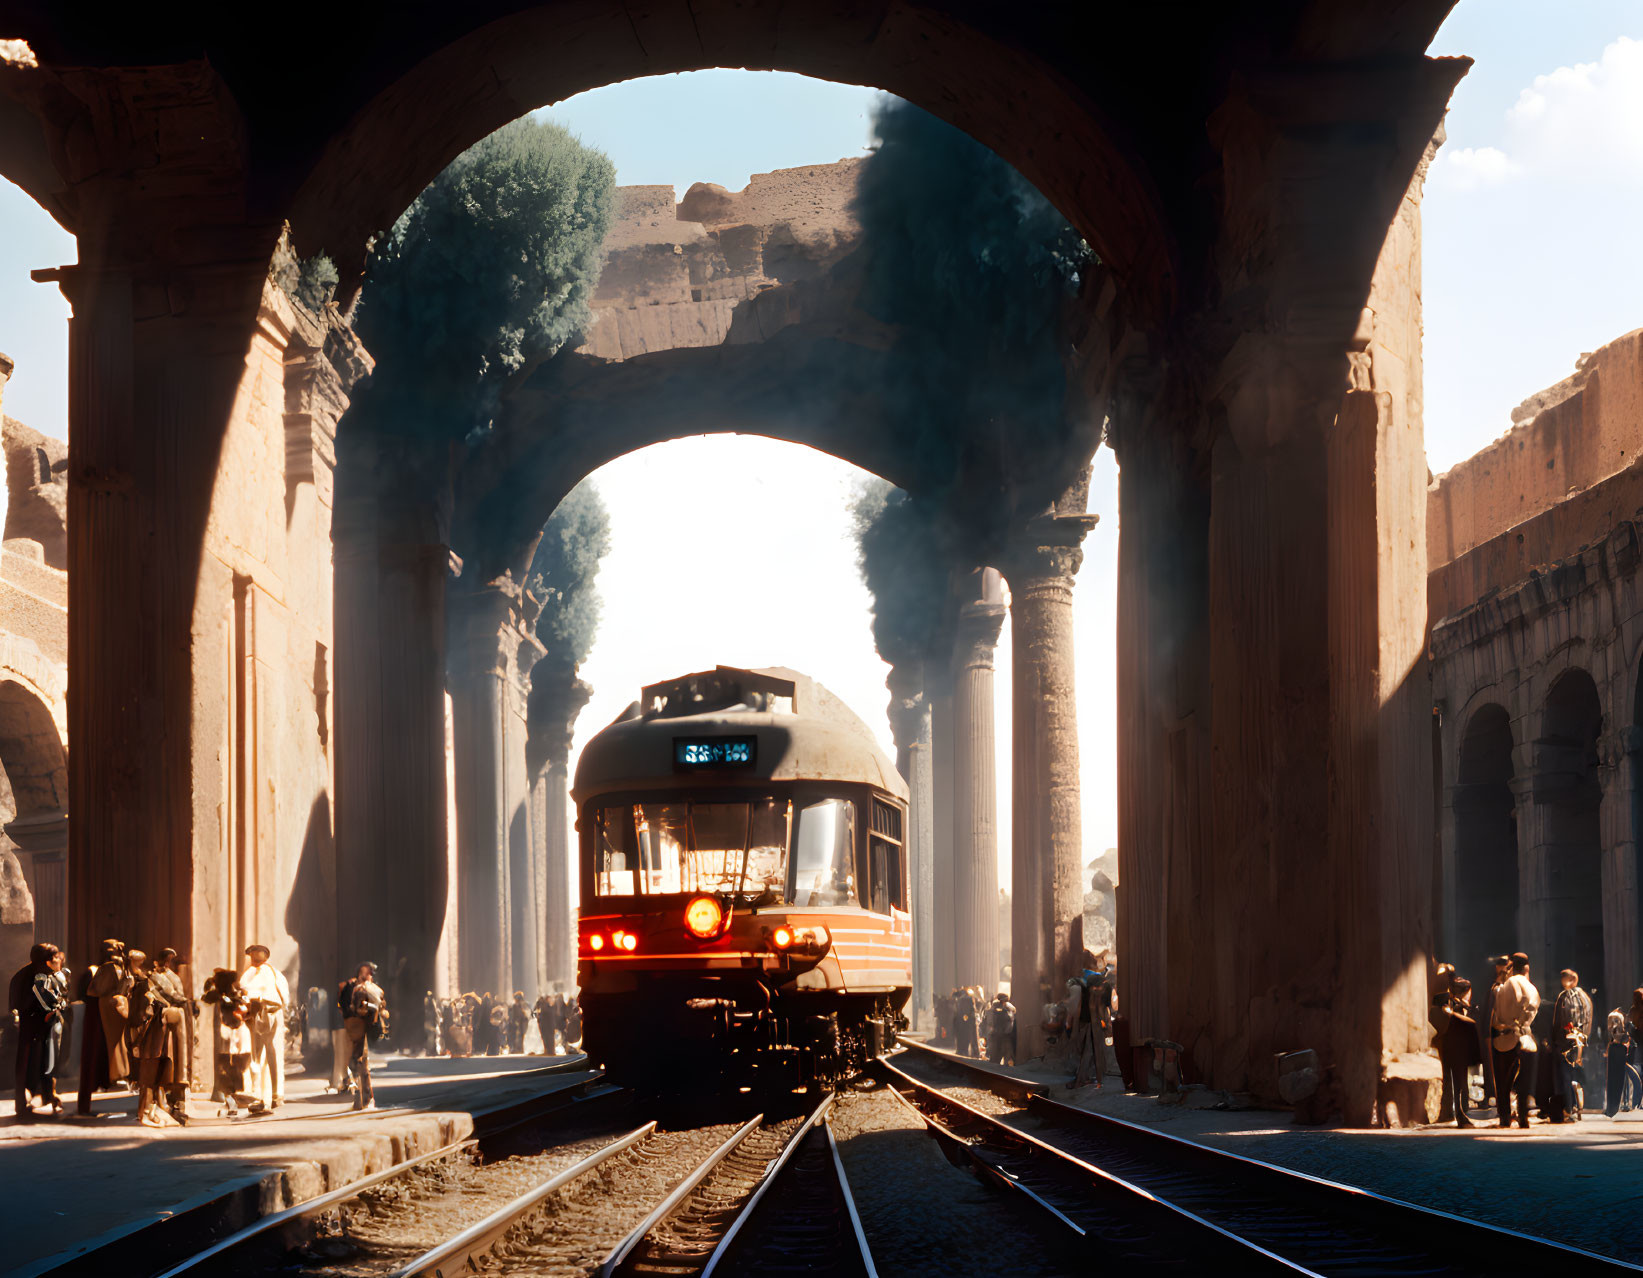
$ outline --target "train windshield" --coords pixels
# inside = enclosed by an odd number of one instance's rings
[[[595,892],[602,896],[653,895],[676,893],[738,893],[753,898],[785,890],[791,805],[787,799],[762,799],[749,802],[706,802],[684,801],[624,804],[601,807],[596,814]]]

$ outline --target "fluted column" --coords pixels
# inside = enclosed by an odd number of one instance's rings
[[[955,751],[953,695],[945,673],[932,671],[931,704],[932,758],[932,896],[931,965],[934,995],[948,993],[956,985],[954,901],[955,846]]]
[[[1073,635],[1073,581],[1082,560],[1081,544],[1096,516],[1073,514],[1035,518],[1008,565],[1011,587],[1012,663],[1012,991],[1019,1008],[1056,1000],[1077,968],[1082,941],[1083,897],[1081,807]],[[1023,1058],[1043,1053],[1038,1017],[1023,1017],[1017,1047]]]
[[[452,700],[457,809],[459,933],[459,974],[465,988],[511,994],[518,981],[532,981],[541,949],[538,877],[533,872],[529,823],[523,674],[541,651],[525,628],[519,588],[507,575],[453,595],[448,680]]]
[[[890,722],[897,749],[897,765],[910,789],[908,820],[904,831],[913,929],[913,992],[911,1018],[916,1028],[927,1028],[933,1015],[934,891],[933,864],[933,779],[931,703],[924,686],[923,662],[908,662],[895,665],[886,681],[891,691]]]
[[[591,696],[592,688],[577,677],[575,668],[550,656],[532,671],[529,705],[529,735],[528,758],[532,789],[532,839],[543,885],[542,916],[543,947],[539,983],[544,990],[557,983],[568,989],[574,985],[576,958],[576,913],[571,885],[574,859],[568,808],[568,760],[576,721]]]
[[[953,663],[954,825],[953,917],[955,985],[980,985],[990,994],[999,981],[997,837],[994,702],[994,651],[1005,615],[999,574],[992,569],[981,569],[970,580],[978,596],[960,607]]]

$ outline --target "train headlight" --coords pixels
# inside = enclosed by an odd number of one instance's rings
[[[588,936],[587,941],[588,948],[592,951],[596,952],[600,951],[604,948],[605,942],[603,935],[597,933],[593,933]]]
[[[623,931],[618,931],[613,938],[617,946],[626,951],[631,952],[637,948],[637,937],[634,933]]]
[[[773,931],[771,939],[776,948],[785,950],[791,946],[794,940],[794,934],[790,929],[784,926],[779,926]]]
[[[723,920],[723,910],[717,898],[703,895],[693,898],[687,905],[685,911],[685,923],[690,933],[700,939],[710,939],[718,934]]]

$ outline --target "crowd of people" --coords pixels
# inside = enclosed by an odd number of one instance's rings
[[[1082,953],[1080,974],[1067,980],[1064,999],[1043,1007],[1043,1028],[1052,1044],[1064,1044],[1072,1072],[1068,1087],[1101,1086],[1107,1067],[1107,1050],[1115,1009],[1115,974],[1107,954],[1096,955],[1087,950]],[[934,1043],[960,1054],[1002,1064],[1015,1064],[1018,1044],[1016,1007],[1004,991],[998,990],[989,1001],[980,986],[960,987],[934,1000],[935,1020]]]
[[[1442,1121],[1452,1117],[1458,1127],[1476,1126],[1468,1111],[1476,1105],[1494,1109],[1499,1127],[1529,1128],[1531,1103],[1540,1119],[1554,1123],[1581,1121],[1587,1108],[1587,1080],[1600,1078],[1604,1112],[1610,1117],[1643,1106],[1643,1076],[1640,1072],[1640,1045],[1643,1041],[1643,987],[1632,992],[1629,1008],[1614,1007],[1598,1028],[1591,996],[1581,987],[1579,973],[1569,968],[1559,972],[1557,993],[1547,1002],[1534,982],[1527,955],[1522,952],[1494,957],[1491,987],[1478,999],[1471,983],[1447,963],[1439,966],[1433,988],[1431,1018],[1443,1073]]]
[[[64,1114],[58,1087],[73,1002],[81,1003],[77,1114],[90,1117],[97,1092],[137,1093],[137,1119],[150,1128],[188,1124],[197,1031],[210,1034],[211,1098],[222,1116],[269,1113],[284,1105],[287,1055],[317,1065],[329,1050],[331,1092],[353,1094],[355,1109],[375,1109],[370,1050],[377,1044],[411,1054],[455,1056],[569,1052],[581,1039],[581,1011],[574,996],[543,994],[530,1006],[521,990],[505,1001],[486,992],[441,999],[427,992],[422,1019],[391,1036],[389,1004],[373,963],[361,963],[330,997],[313,987],[297,1002],[266,945],[249,945],[244,969],[215,968],[196,997],[185,985],[176,952],[168,947],[149,956],[113,937],[101,943],[98,962],[76,976],[57,945],[42,942],[32,947],[29,963],[12,976],[9,989],[17,1116],[23,1123]]]
[[[83,1004],[76,1114],[91,1116],[95,1094],[112,1089],[136,1093],[138,1121],[151,1128],[184,1125],[189,1121],[188,1099],[193,1083],[192,1045],[203,1002],[213,1008],[214,1073],[212,1098],[234,1111],[242,1103],[255,1113],[277,1108],[283,1099],[284,1021],[290,1006],[289,988],[264,945],[248,946],[245,972],[217,968],[198,999],[185,988],[174,950],[167,946],[152,956],[111,937],[101,942],[98,962],[75,978],[57,945],[41,942],[31,948],[30,962],[12,976],[9,991],[15,1046],[16,1115],[23,1122],[64,1113],[56,1083],[63,1063],[65,1029],[73,1002]]]

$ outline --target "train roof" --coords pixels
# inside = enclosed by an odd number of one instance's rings
[[[845,703],[814,679],[787,668],[744,669],[720,666],[651,685],[612,723],[587,742],[578,761],[572,795],[578,804],[593,794],[632,789],[666,788],[689,777],[717,784],[742,784],[763,780],[790,781],[808,780],[868,784],[906,800],[909,788],[866,725]],[[755,738],[756,744],[749,762],[684,771],[675,764],[675,742],[681,739],[709,740],[727,737]]]

